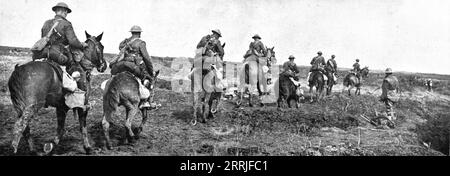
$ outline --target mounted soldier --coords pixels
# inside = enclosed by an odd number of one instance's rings
[[[131,37],[125,39],[120,43],[119,48],[120,51],[119,56],[114,59],[111,63],[111,74],[115,75],[119,73],[127,71],[133,74],[137,78],[139,79],[140,86],[139,86],[141,94],[153,94],[153,87],[148,86],[154,86],[149,84],[154,76],[153,67],[151,60],[146,48],[146,42],[141,39],[141,35],[142,31],[141,27],[135,25],[130,29]],[[152,100],[153,96],[149,96],[149,98],[141,101],[140,109],[145,108],[156,108],[157,105]],[[142,96],[141,98],[148,97],[146,96]]]
[[[337,70],[337,64],[335,60],[335,55],[332,55],[330,59],[327,61],[325,69],[329,74],[328,73],[328,77],[330,77],[334,80],[336,80],[336,74],[335,74]],[[334,81],[334,83],[335,85],[337,81]]]
[[[190,73],[187,75],[191,80],[191,90],[193,93],[194,118],[191,122],[194,126],[197,121],[197,112],[201,112],[203,115],[201,121],[205,123],[207,117],[217,112],[217,108],[224,89],[223,74],[223,64],[224,48],[225,44],[222,45],[219,39],[222,35],[219,29],[214,29],[212,33],[203,37],[197,45],[196,54],[194,58],[194,63]]]
[[[327,91],[327,95],[330,95],[332,91],[334,85],[337,84],[337,76],[336,78],[337,65],[335,59],[335,55],[331,55],[331,57],[327,62],[325,67],[325,71],[326,77],[328,77],[326,89]]]
[[[356,59],[356,61],[353,65],[353,69],[351,70],[353,74],[354,73],[357,77],[359,79],[360,79],[360,75],[361,67],[360,69],[359,59]]]
[[[196,55],[194,59],[194,62],[192,70],[190,74],[197,73],[200,68],[205,71],[210,70],[213,68],[217,70],[218,75],[216,79],[221,85],[222,81],[223,63],[224,49],[225,44],[222,45],[219,39],[222,35],[219,29],[214,29],[216,30],[212,30],[212,34],[209,34],[203,37],[202,38],[197,45]],[[218,86],[219,89],[224,87]]]
[[[296,77],[296,74],[300,73],[300,72],[295,62],[294,63],[295,57],[292,55],[290,55],[288,59],[290,60],[288,61],[286,61],[283,65],[283,72],[280,74],[283,74],[289,77]]]
[[[82,49],[88,47],[88,44],[79,41],[74,32],[71,22],[66,19],[67,15],[72,12],[66,3],[61,2],[51,8],[56,14],[53,19],[47,20],[44,24],[41,30],[41,40],[39,41],[31,48],[33,61],[39,59],[46,58],[53,63],[62,66],[69,66],[75,62],[80,62],[80,63],[84,70],[92,70],[92,64],[84,59]],[[66,70],[62,69],[63,75],[63,87],[72,92],[76,90],[77,86],[75,85],[74,80],[67,75]],[[80,72],[74,72],[73,76],[76,80],[80,79]],[[45,42],[41,42],[43,38],[47,40]],[[85,75],[89,79],[90,75]],[[43,48],[38,46],[42,44]]]
[[[313,58],[310,63],[311,64],[311,68],[308,74],[307,80],[309,81],[307,82],[312,82],[311,77],[312,79],[311,74],[312,72],[317,71],[321,72],[323,76],[324,75],[325,77],[325,74],[323,74],[325,65],[326,65],[325,60],[322,55],[322,52],[320,51],[317,52],[318,55]]]

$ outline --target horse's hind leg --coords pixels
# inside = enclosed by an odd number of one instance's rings
[[[193,117],[190,123],[193,125],[196,125],[197,123],[197,117],[199,109],[199,108],[203,107],[201,105],[201,103],[202,105],[201,100],[199,96],[200,96],[198,92],[194,92],[192,93],[193,95],[193,109],[194,107]],[[201,113],[201,108],[200,111]]]
[[[54,140],[55,145],[58,145],[60,141],[65,133],[65,122],[68,109],[66,108],[56,108],[57,122],[57,135]]]
[[[33,140],[30,133],[30,125],[28,124],[23,133],[23,135],[25,139],[28,143],[30,152],[33,153],[37,152],[36,151],[35,149]]]
[[[20,115],[18,119],[15,123],[13,132],[14,138],[12,142],[13,152],[16,153],[17,153],[19,143],[21,138],[24,134],[24,131],[26,135],[24,135],[28,138],[30,138],[29,133],[29,127],[28,126],[35,112],[33,108],[33,106],[29,106],[25,108],[22,114],[23,115]],[[27,129],[28,127],[28,130],[25,129]]]
[[[106,142],[106,146],[108,150],[111,150],[112,148],[112,146],[109,133],[110,123],[110,122],[112,119],[112,112],[110,111],[105,111],[105,113],[103,117],[102,122],[103,131],[105,136]]]
[[[127,112],[125,124],[127,139],[129,143],[134,143],[134,136],[135,136],[132,130],[132,120],[136,115],[138,111],[136,106],[130,104],[126,106],[126,110]]]
[[[82,133],[84,149],[86,153],[86,154],[90,154],[91,150],[92,150],[90,145],[88,137],[87,127],[86,118],[88,113],[87,109],[85,112],[82,108],[76,108],[78,114],[80,127],[80,132]]]
[[[139,135],[143,130],[144,125],[145,125],[149,115],[149,113],[148,109],[145,108],[141,110],[142,116],[142,120],[137,132],[136,137],[140,136]]]

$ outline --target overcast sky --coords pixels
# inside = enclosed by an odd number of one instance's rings
[[[158,56],[193,57],[196,45],[203,35],[209,34],[211,29],[219,28],[223,36],[220,41],[227,43],[225,50],[225,61],[241,61],[253,34],[258,33],[267,47],[275,46],[278,64],[282,64],[291,53],[297,57],[296,64],[307,65],[320,49],[327,60],[334,53],[339,67],[351,67],[356,57],[361,60],[361,65],[374,69],[384,69],[391,66],[395,71],[406,71],[450,74],[450,1],[446,0],[277,0],[108,0],[65,0],[73,12],[67,16],[72,23],[79,40],[85,41],[84,29],[95,36],[104,31],[103,42],[107,53],[118,53],[118,45],[122,40],[130,35],[129,30],[132,25],[140,25],[144,31],[141,38],[146,41],[150,55]],[[61,0],[0,0],[0,45],[24,47],[29,47],[40,38],[40,30],[44,22],[54,16],[51,7]]]

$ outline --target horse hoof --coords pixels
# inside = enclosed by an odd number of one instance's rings
[[[191,122],[191,125],[195,126],[197,124],[197,120],[191,120],[190,124]]]
[[[92,152],[92,148],[90,147],[84,147],[84,148],[86,155],[90,155]]]
[[[48,155],[53,151],[54,147],[53,143],[46,143],[45,145],[44,143],[44,148],[43,148],[45,155]]]
[[[111,144],[107,144],[106,147],[107,150],[112,150],[113,148]]]
[[[137,135],[136,136],[140,134],[143,130],[143,127],[138,127],[137,131],[136,132]]]

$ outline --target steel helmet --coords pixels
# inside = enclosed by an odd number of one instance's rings
[[[323,53],[320,51],[318,51],[317,54],[321,55]]]
[[[142,30],[140,26],[135,25],[131,27],[130,32],[142,32]]]
[[[291,56],[290,54],[289,59],[295,59],[295,58],[292,54]]]
[[[387,68],[385,71],[386,74],[390,74],[393,73],[391,68]]]
[[[71,13],[72,11],[68,6],[67,4],[63,2],[61,2],[57,3],[54,7],[52,7],[53,12],[54,10],[55,12],[58,7],[60,8],[64,8],[67,9],[68,13]]]
[[[215,29],[213,30],[212,31],[212,32],[218,34],[220,38],[221,37],[222,37],[221,33],[219,29]]]
[[[359,62],[359,59],[356,59],[356,62]]]
[[[261,39],[261,37],[257,34],[256,34],[251,38],[257,38]]]

